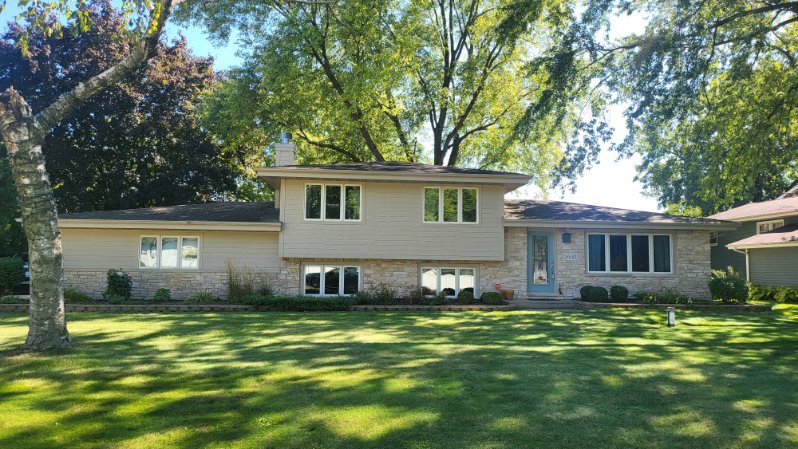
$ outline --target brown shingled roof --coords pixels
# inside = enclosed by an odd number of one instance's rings
[[[279,209],[275,208],[272,202],[215,202],[217,203],[194,204],[132,209],[99,211],[90,212],[63,214],[59,215],[59,219],[76,220],[151,220],[176,221],[227,222],[256,223],[279,223]]]
[[[750,203],[716,214],[709,216],[708,218],[723,220],[744,221],[764,216],[793,215],[798,214],[798,196],[793,196],[767,201]]]
[[[753,246],[775,246],[789,244],[798,244],[798,223],[795,223],[777,228],[771,231],[751,236],[741,240],[728,244],[727,247],[735,249],[741,249]]]
[[[725,224],[720,220],[697,218],[642,211],[557,201],[533,200],[505,200],[504,216],[506,220],[531,220],[621,222],[655,223],[660,224]]]

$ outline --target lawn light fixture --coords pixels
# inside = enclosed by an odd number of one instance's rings
[[[675,327],[676,323],[675,312],[675,307],[668,307],[667,310],[667,327]]]

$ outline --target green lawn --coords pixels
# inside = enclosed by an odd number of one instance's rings
[[[648,310],[603,310],[579,312],[227,314],[71,314],[69,318],[76,351],[59,355],[30,355],[17,351],[26,331],[27,318],[20,314],[0,314],[0,448],[79,447],[424,448],[732,448],[798,448],[798,308],[785,308],[778,312],[749,314],[680,312],[676,329],[663,327],[664,312]]]

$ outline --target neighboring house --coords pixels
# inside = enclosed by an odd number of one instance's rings
[[[631,291],[668,289],[706,298],[710,262],[709,233],[733,231],[738,225],[733,223],[554,201],[506,200],[504,195],[528,183],[528,175],[475,169],[392,163],[293,166],[293,144],[277,144],[277,166],[259,168],[256,173],[275,189],[275,203],[218,203],[61,215],[65,285],[99,296],[103,293],[107,269],[122,268],[133,276],[135,297],[149,297],[160,287],[171,289],[177,298],[202,290],[225,296],[228,261],[283,294],[328,295],[351,294],[362,288],[384,283],[402,294],[419,287],[453,296],[466,289],[478,296],[497,287],[516,290],[516,297],[574,298],[582,285],[626,285]]]
[[[713,233],[711,256],[713,269],[721,269],[731,265],[738,273],[744,273],[749,281],[757,285],[798,287],[798,183],[775,200],[751,203],[716,214],[708,218],[738,222],[742,224],[737,230]]]

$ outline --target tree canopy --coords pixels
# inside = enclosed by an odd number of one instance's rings
[[[43,149],[60,212],[66,212],[155,206],[207,201],[218,195],[235,190],[235,154],[222,153],[198,123],[197,103],[216,79],[211,59],[192,56],[183,38],[171,45],[159,44],[153,59],[129,75],[114,89],[101,92],[79,106],[48,133],[44,140]],[[93,24],[87,31],[79,32],[69,28],[48,37],[39,29],[12,24],[0,43],[0,52],[6,56],[0,61],[0,91],[12,86],[19,91],[36,110],[90,74],[105,70],[131,50],[132,36],[125,31],[122,15],[104,1],[94,3],[86,16]],[[24,35],[28,55],[23,55],[19,43]]]
[[[641,154],[643,162],[639,169],[639,177],[649,191],[671,210],[707,214],[748,202],[774,198],[798,177],[798,147],[794,133],[798,124],[798,73],[796,65],[798,2],[719,0],[702,1],[632,2],[622,0],[615,2],[598,2],[594,16],[587,15],[580,25],[581,31],[629,14],[638,20],[649,20],[644,33],[613,41],[598,33],[581,33],[578,45],[601,70],[593,74],[595,80],[606,85],[605,94],[613,101],[626,105],[628,137],[617,149],[624,155]],[[595,153],[585,149],[573,148],[560,166],[560,179],[573,179],[587,167]]]
[[[300,159],[307,162],[395,160],[527,170],[545,185],[549,170],[560,157],[561,145],[573,129],[575,115],[565,107],[553,115],[546,102],[550,64],[531,64],[566,32],[576,12],[569,2],[534,1],[522,8],[515,2],[499,0],[467,0],[405,1],[385,0],[280,3],[267,7],[259,2],[232,1],[190,2],[179,11],[183,20],[201,20],[212,34],[223,40],[235,29],[243,45],[245,62],[217,87],[206,108],[206,126],[224,142],[264,144],[273,141],[279,131],[293,131],[300,148]],[[535,121],[516,134],[516,124],[533,104],[540,109]]]

